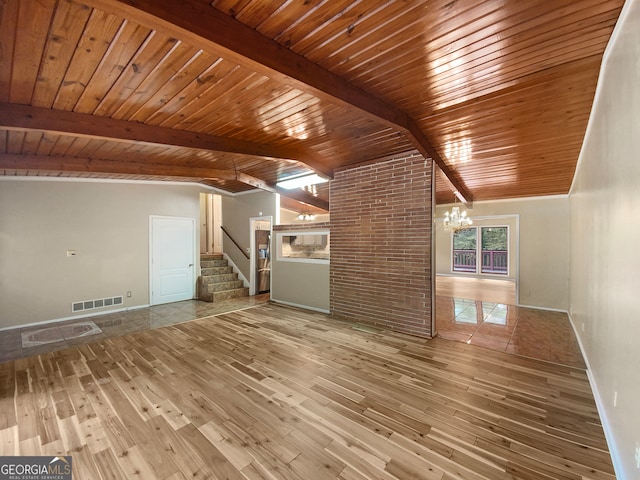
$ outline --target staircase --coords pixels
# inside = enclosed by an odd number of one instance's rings
[[[243,286],[243,281],[238,279],[238,274],[233,272],[233,267],[229,266],[227,260],[224,260],[222,254],[201,254],[200,259],[201,275],[198,279],[197,287],[199,300],[210,302],[217,302],[229,299],[248,296],[248,288]]]

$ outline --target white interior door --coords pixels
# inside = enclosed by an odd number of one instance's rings
[[[180,301],[194,298],[195,284],[195,219],[190,218],[162,217],[151,216],[150,221],[150,254],[151,304],[154,305]]]

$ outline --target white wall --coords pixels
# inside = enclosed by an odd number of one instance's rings
[[[149,215],[179,216],[193,218],[198,222],[200,188],[195,186],[64,181],[0,180],[0,328],[22,325],[81,315],[71,313],[71,302],[124,295],[124,308],[149,304]],[[77,250],[77,257],[67,257],[66,250]],[[104,307],[84,313],[98,313],[110,310]],[[132,298],[125,297],[127,290],[132,292]]]
[[[640,374],[638,368],[640,364],[640,306],[638,294],[640,290],[640,257],[637,253],[635,241],[640,238],[640,0],[628,0],[606,52],[593,108],[570,196],[571,233],[570,302],[573,321],[587,360],[617,473],[619,479],[640,478],[634,456],[640,451]]]
[[[518,288],[520,305],[562,310],[568,309],[569,243],[569,204],[567,196],[550,196],[507,200],[474,202],[472,209],[466,209],[472,219],[478,217],[495,217],[495,224],[509,224],[512,237],[511,247],[516,246],[519,253],[519,283]],[[450,254],[451,244],[450,235],[441,228],[441,220],[450,205],[436,206],[436,269],[438,273],[450,273]],[[478,224],[491,223],[490,219],[476,222]],[[517,230],[514,225],[517,216],[519,226]],[[512,267],[516,260],[510,257]],[[516,274],[514,269],[509,275]],[[514,246],[513,241],[519,242]]]

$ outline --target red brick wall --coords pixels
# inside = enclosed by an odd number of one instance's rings
[[[432,170],[431,161],[416,157],[383,162],[340,171],[336,173],[330,187],[331,224],[330,309],[334,316],[423,336],[431,336],[431,288]]]

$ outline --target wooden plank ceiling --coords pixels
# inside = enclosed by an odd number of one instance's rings
[[[0,169],[2,175],[66,176],[197,181],[234,194],[254,188],[273,190],[278,180],[313,170],[330,177],[337,168],[407,155],[432,157],[443,172],[436,183],[438,203],[454,201],[454,190],[467,201],[568,193],[593,100],[602,56],[624,0],[421,1],[377,0],[91,0],[5,0],[0,13]],[[314,194],[300,190],[288,194],[317,207],[328,209],[328,188],[319,188]]]

